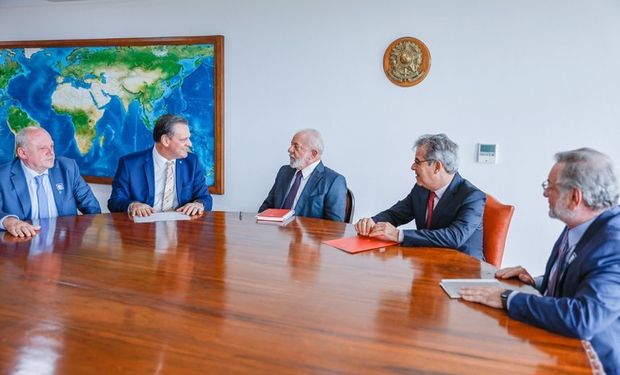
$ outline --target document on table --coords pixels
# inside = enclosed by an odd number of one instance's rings
[[[398,245],[398,242],[381,240],[369,237],[361,236],[357,235],[357,236],[348,237],[325,241],[322,242],[326,244],[349,253],[356,253],[364,251],[396,245]]]
[[[179,212],[173,211],[168,212],[156,212],[149,216],[142,216],[144,217],[136,216],[131,217],[135,223],[146,223],[164,221],[190,220],[190,216],[184,214]]]
[[[460,298],[459,290],[463,288],[493,287],[502,287],[499,281],[495,279],[442,279],[439,284],[443,290],[447,293],[449,297],[453,299]]]

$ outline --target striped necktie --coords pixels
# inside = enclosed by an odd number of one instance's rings
[[[162,203],[162,212],[171,211],[175,208],[173,206],[174,194],[174,184],[175,180],[174,171],[174,162],[169,160],[166,164],[166,177],[165,181],[163,198]]]

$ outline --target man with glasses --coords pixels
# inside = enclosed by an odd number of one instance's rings
[[[423,135],[414,143],[415,159],[411,167],[416,176],[416,183],[409,194],[390,208],[370,218],[363,218],[355,224],[356,231],[361,235],[400,242],[404,246],[446,247],[456,249],[479,259],[483,259],[482,239],[482,219],[486,195],[472,184],[458,174],[458,146],[444,134]],[[415,220],[417,230],[400,230],[395,228],[411,221]]]
[[[177,115],[165,114],[158,119],[153,130],[154,147],[127,155],[120,159],[112,185],[112,193],[107,205],[111,212],[128,212],[133,216],[149,216],[156,212],[177,211],[187,215],[194,215],[201,214],[204,210],[211,211],[212,203],[212,198],[209,193],[204,170],[195,155],[189,152],[192,144],[190,140],[190,132],[188,122],[185,118]]]
[[[335,171],[324,166],[321,159],[324,146],[320,133],[314,129],[304,129],[295,134],[288,149],[289,159],[289,164],[282,166],[278,172],[273,186],[259,209],[259,213],[270,208],[277,208],[294,209],[296,216],[319,218],[337,221],[344,221],[347,189],[345,178]]]
[[[552,249],[544,275],[534,278],[521,266],[502,269],[496,272],[496,277],[500,279],[516,278],[536,288],[543,296],[527,294],[501,288],[469,288],[460,290],[463,299],[506,310],[510,317],[563,335],[589,341],[600,360],[607,374],[620,374],[620,209],[617,205],[620,192],[612,161],[608,156],[589,148],[574,150],[555,154],[556,162],[543,185],[544,194],[549,204],[549,216],[564,222],[566,226]]]

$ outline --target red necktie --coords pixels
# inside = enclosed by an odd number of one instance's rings
[[[431,226],[432,216],[434,206],[435,192],[431,191],[428,198],[427,204],[427,208],[426,229],[430,229]]]

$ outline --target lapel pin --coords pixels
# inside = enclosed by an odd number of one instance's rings
[[[57,190],[60,192],[64,190],[64,185],[61,183],[57,183],[56,186]]]

